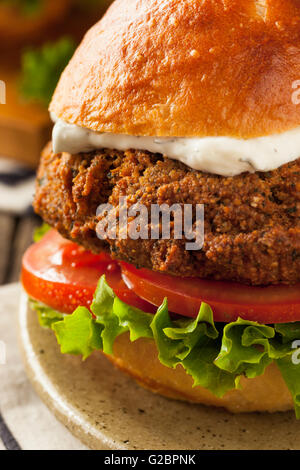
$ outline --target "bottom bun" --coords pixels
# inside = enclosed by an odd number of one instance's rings
[[[171,369],[162,365],[158,359],[156,345],[152,339],[140,339],[134,342],[130,341],[129,334],[124,334],[118,337],[114,345],[114,356],[107,356],[113,364],[136,380],[139,384],[155,393],[174,399],[211,406],[222,407],[233,413],[246,412],[268,412],[285,411],[293,408],[293,403],[291,395],[275,363],[267,367],[264,374],[253,379],[241,378],[241,389],[233,390],[227,393],[221,398],[216,397],[209,391],[200,386],[193,387],[193,380],[180,365],[175,369]]]

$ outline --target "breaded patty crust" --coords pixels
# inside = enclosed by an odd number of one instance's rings
[[[38,173],[34,210],[49,224],[66,237],[96,253],[104,249],[109,249],[113,257],[143,267],[181,277],[187,276],[234,281],[252,285],[293,284],[300,280],[300,159],[269,173],[246,173],[233,177],[224,177],[193,170],[183,164],[156,154],[134,150],[123,152],[111,150],[102,150],[78,155],[54,154],[50,142],[43,153]],[[201,251],[186,251],[185,240],[115,240],[101,241],[96,234],[96,227],[99,220],[95,214],[100,204],[109,203],[117,207],[120,196],[127,196],[129,206],[139,202],[149,208],[153,204],[205,204],[205,244]]]

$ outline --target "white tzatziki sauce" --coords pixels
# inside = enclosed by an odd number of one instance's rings
[[[135,136],[122,134],[98,133],[57,119],[52,114],[52,118],[55,122],[53,133],[53,149],[54,153],[67,152],[73,154],[92,151],[103,148],[114,149],[121,151],[125,151],[129,149],[137,149],[162,154],[171,159],[178,160],[193,169],[223,176],[234,176],[246,172],[254,172],[258,171],[265,172],[274,170],[287,163],[294,161],[300,157],[300,127],[283,133],[248,139],[243,139],[228,137],[194,137],[190,138],[180,137],[163,137]]]

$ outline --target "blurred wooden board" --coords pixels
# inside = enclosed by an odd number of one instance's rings
[[[23,101],[18,91],[18,85],[20,69],[20,56],[24,47],[11,50],[9,46],[1,51],[0,70],[0,80],[5,82],[6,86],[6,104],[0,104],[0,156],[8,157],[20,161],[33,167],[37,166],[40,156],[41,151],[44,146],[51,137],[52,124],[50,120],[48,111],[45,107]],[[62,36],[70,35],[79,43],[82,37],[89,28],[100,19],[110,2],[109,0],[101,0],[98,8],[86,13],[79,9],[71,10],[70,14],[62,24],[52,28],[51,31],[45,32],[45,37],[40,37],[33,43],[38,46],[47,41],[52,41]]]
[[[15,222],[14,234],[11,240],[11,251],[9,268],[6,273],[6,283],[12,283],[17,282],[20,278],[21,269],[23,256],[28,247],[33,244],[33,236],[35,229],[41,225],[41,220],[36,216],[26,216],[24,217],[18,218]],[[13,259],[13,262],[10,261]]]
[[[0,285],[11,283],[18,281],[20,278],[21,267],[23,254],[26,250],[33,242],[33,234],[35,229],[42,223],[38,216],[30,215],[26,215],[21,217],[0,213],[0,224],[1,228],[0,235]]]
[[[18,88],[19,72],[14,63],[11,64],[2,62],[0,66],[0,79],[6,83],[6,104],[0,104],[0,156],[13,158],[34,167],[36,166],[39,160],[41,150],[50,137],[52,127],[47,109],[35,104],[23,102],[18,92]]]
[[[10,255],[11,253],[11,245],[14,235],[15,228],[16,222],[14,218],[6,214],[0,214],[0,224],[1,228],[0,235],[0,250],[1,254],[0,259],[0,285],[4,284],[7,279],[6,279],[8,268],[11,263]]]

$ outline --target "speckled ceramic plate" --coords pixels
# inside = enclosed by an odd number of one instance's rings
[[[92,449],[160,450],[231,449],[300,449],[300,422],[296,421],[293,412],[270,414],[252,414],[232,415],[222,410],[177,402],[153,394],[139,387],[134,381],[115,369],[107,359],[100,354],[95,354],[83,363],[80,358],[61,355],[53,333],[40,327],[35,314],[27,307],[27,298],[23,295],[19,317],[21,343],[27,372],[37,392],[55,414],[73,434]]]

